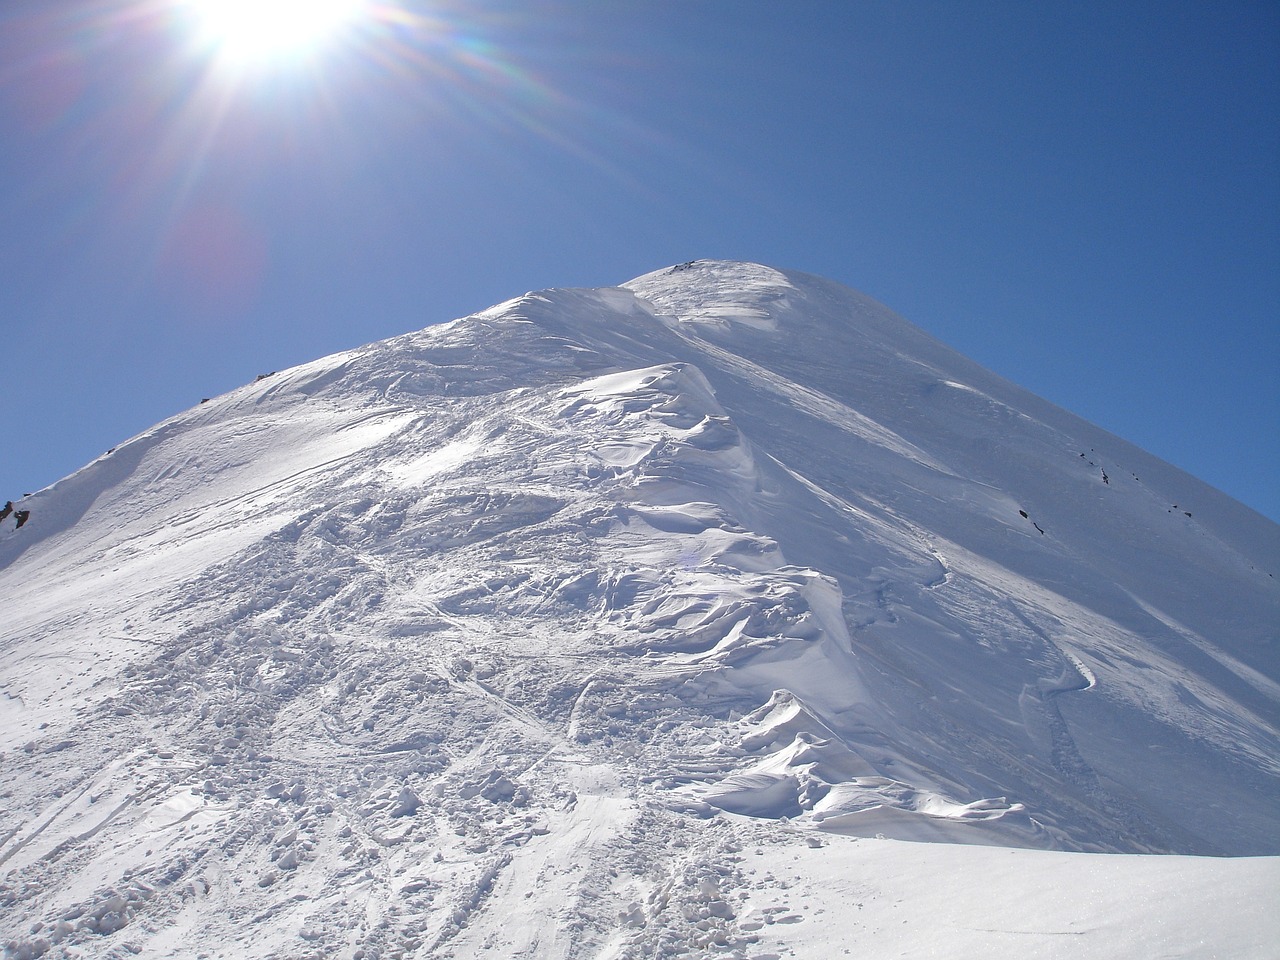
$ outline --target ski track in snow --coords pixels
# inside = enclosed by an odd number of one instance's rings
[[[477,315],[272,375],[165,422],[27,501],[31,524],[0,531],[0,936],[8,957],[752,958],[884,955],[1267,956],[1280,931],[1263,901],[1280,879],[1276,641],[1278,532],[1216,492],[977,368],[869,301],[819,280],[750,265],[697,262],[616,288],[532,293]]]

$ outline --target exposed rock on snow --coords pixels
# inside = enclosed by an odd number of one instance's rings
[[[1157,940],[1173,955],[1264,957],[1280,933],[1263,895],[1280,883],[1280,586],[1280,529],[1220,493],[977,367],[874,303],[825,280],[748,264],[693,262],[610,289],[536,292],[465,318],[277,373],[170,419],[27,501],[39,522],[0,535],[0,920],[9,956],[778,957],[900,952],[961,957],[987,952],[1122,956]],[[1168,855],[1079,858],[1063,851]]]

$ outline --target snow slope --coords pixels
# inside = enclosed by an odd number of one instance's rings
[[[1280,528],[1202,483],[985,371],[861,295],[814,277],[747,264],[698,261],[647,275],[618,288],[535,292],[472,316],[274,374],[162,423],[19,505],[31,520],[0,527],[0,934],[11,956],[407,957],[916,956],[1269,956],[1280,927],[1267,904],[1280,881]]]

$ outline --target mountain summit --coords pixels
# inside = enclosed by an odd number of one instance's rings
[[[612,288],[540,290],[464,318],[272,374],[165,421],[20,504],[28,522],[0,521],[0,922],[13,956],[102,955],[525,957],[826,956],[890,921],[871,904],[886,863],[920,863],[918,878],[956,867],[998,885],[1050,862],[1074,883],[1157,885],[1173,863],[1190,898],[1275,882],[1280,839],[1280,527],[1181,471],[984,370],[871,300],[827,280],[752,264],[695,260]],[[848,911],[850,870],[863,879],[864,919],[810,914],[780,892],[809,880],[804,898]],[[1247,957],[1252,928],[1235,896],[1207,910]],[[1182,856],[1069,860],[1023,849]],[[1208,922],[1175,897],[1165,924]],[[931,916],[967,900],[920,896]],[[1202,855],[1268,857],[1186,866]],[[1052,926],[1051,905],[1030,914]]]

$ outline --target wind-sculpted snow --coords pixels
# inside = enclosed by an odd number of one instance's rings
[[[746,264],[691,263],[610,289],[536,292],[471,316],[275,374],[170,419],[22,503],[30,522],[0,528],[0,923],[9,956],[410,957],[802,957],[895,952],[1126,956],[1157,940],[1173,955],[1264,956],[1280,931],[1262,903],[1280,877],[1280,697],[1277,527],[1191,478],[981,370],[875,304],[823,280]],[[933,893],[970,874],[998,888],[959,918]],[[1053,893],[1064,870],[1077,890],[1069,917]],[[1161,853],[1171,857],[1072,858],[1061,851]],[[935,916],[966,931],[939,940]]]

